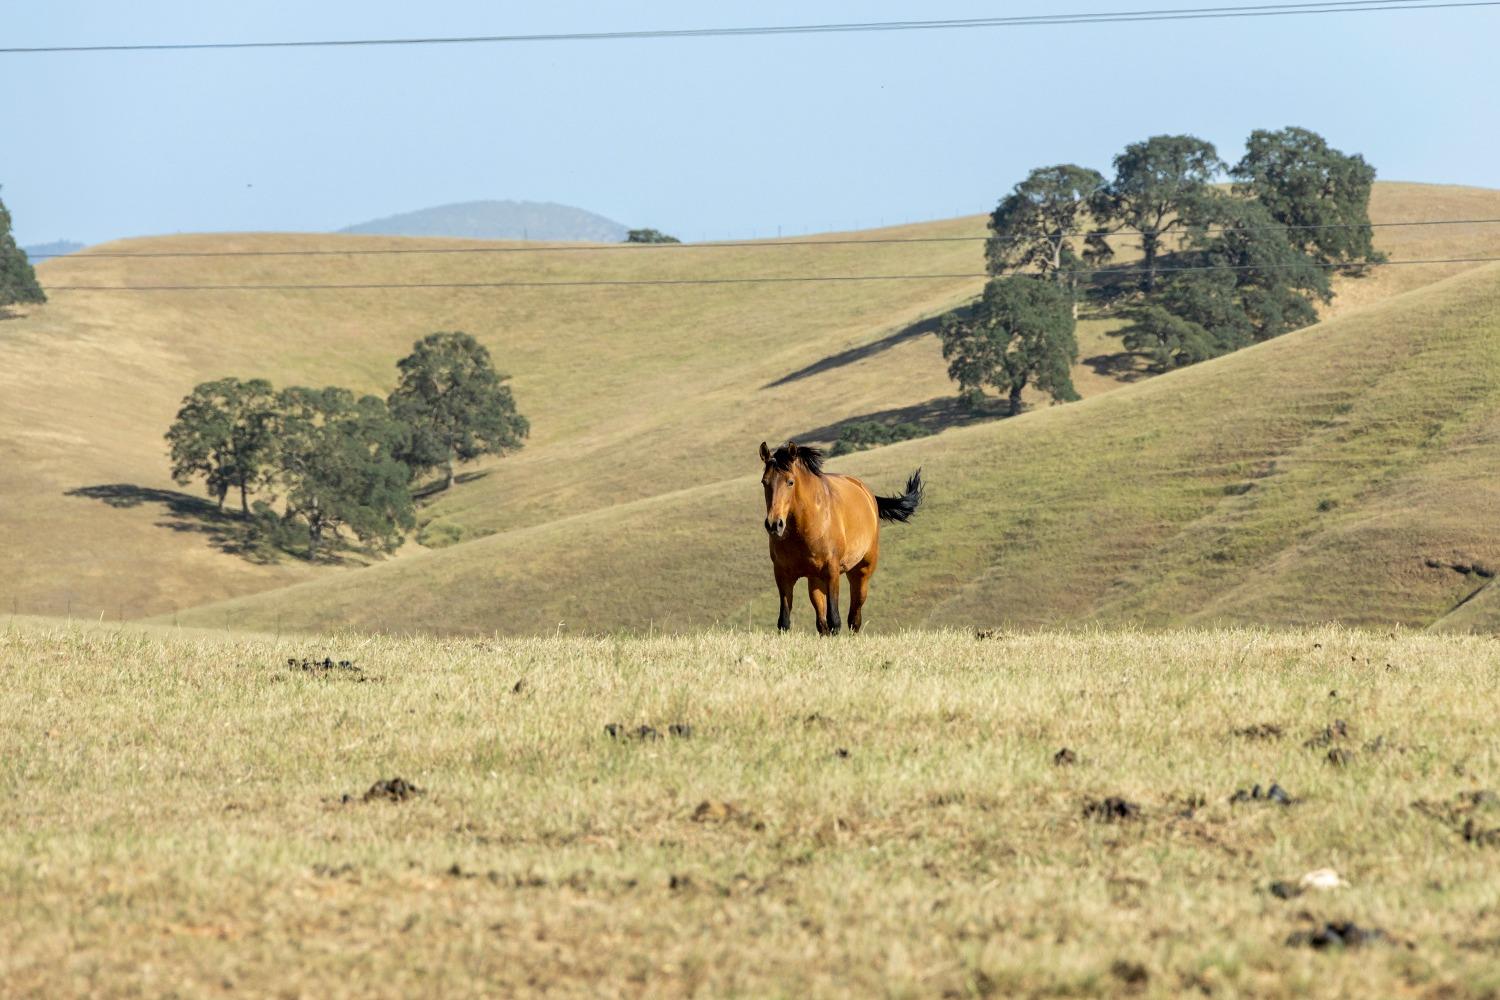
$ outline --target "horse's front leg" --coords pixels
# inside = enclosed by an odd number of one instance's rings
[[[836,563],[831,571],[820,571],[809,578],[810,598],[816,614],[819,635],[837,635],[842,626],[839,611],[839,578]]]
[[[779,594],[780,609],[777,624],[778,630],[784,632],[789,630],[791,626],[791,611],[797,577],[789,571],[785,570],[778,566],[775,570],[775,576]]]

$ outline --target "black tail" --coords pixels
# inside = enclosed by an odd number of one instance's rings
[[[920,468],[908,478],[904,495],[893,497],[875,497],[880,518],[884,520],[905,523],[912,517],[922,502],[924,490]]]

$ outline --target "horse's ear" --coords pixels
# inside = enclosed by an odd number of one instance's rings
[[[768,446],[767,442],[763,441],[760,445],[759,450],[760,457],[763,463],[769,463],[771,456],[771,452]]]
[[[786,448],[790,457],[794,459],[796,458],[798,451],[798,445],[793,441],[789,440],[786,445]]]

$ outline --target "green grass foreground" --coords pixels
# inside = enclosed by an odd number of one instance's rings
[[[1482,842],[1500,823],[1500,804],[1465,794],[1500,787],[1496,716],[1500,645],[1494,638],[1339,630],[1037,633],[986,638],[950,631],[830,640],[722,631],[664,638],[424,639],[360,636],[287,638],[12,620],[0,632],[0,990],[4,995],[279,995],[972,996],[1047,995],[1474,996],[1500,993],[1500,845]],[[1390,940],[1330,951],[1286,944],[1288,935],[1339,919],[1385,930]],[[1351,885],[1281,900],[1267,886],[1328,865]],[[1110,795],[1139,804],[1140,817],[1110,822],[1085,817],[1086,803]],[[403,802],[361,800],[371,783],[398,775],[426,791]],[[1228,802],[1235,790],[1278,781],[1297,803]],[[304,670],[287,661],[327,657],[359,669]],[[607,736],[609,724],[656,729],[660,739]],[[1348,733],[1304,745],[1341,719]],[[1053,763],[1064,746],[1078,762]]]

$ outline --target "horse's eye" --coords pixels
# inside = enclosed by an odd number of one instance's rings
[[[789,486],[794,486],[796,480],[792,479],[788,479],[785,484]]]

